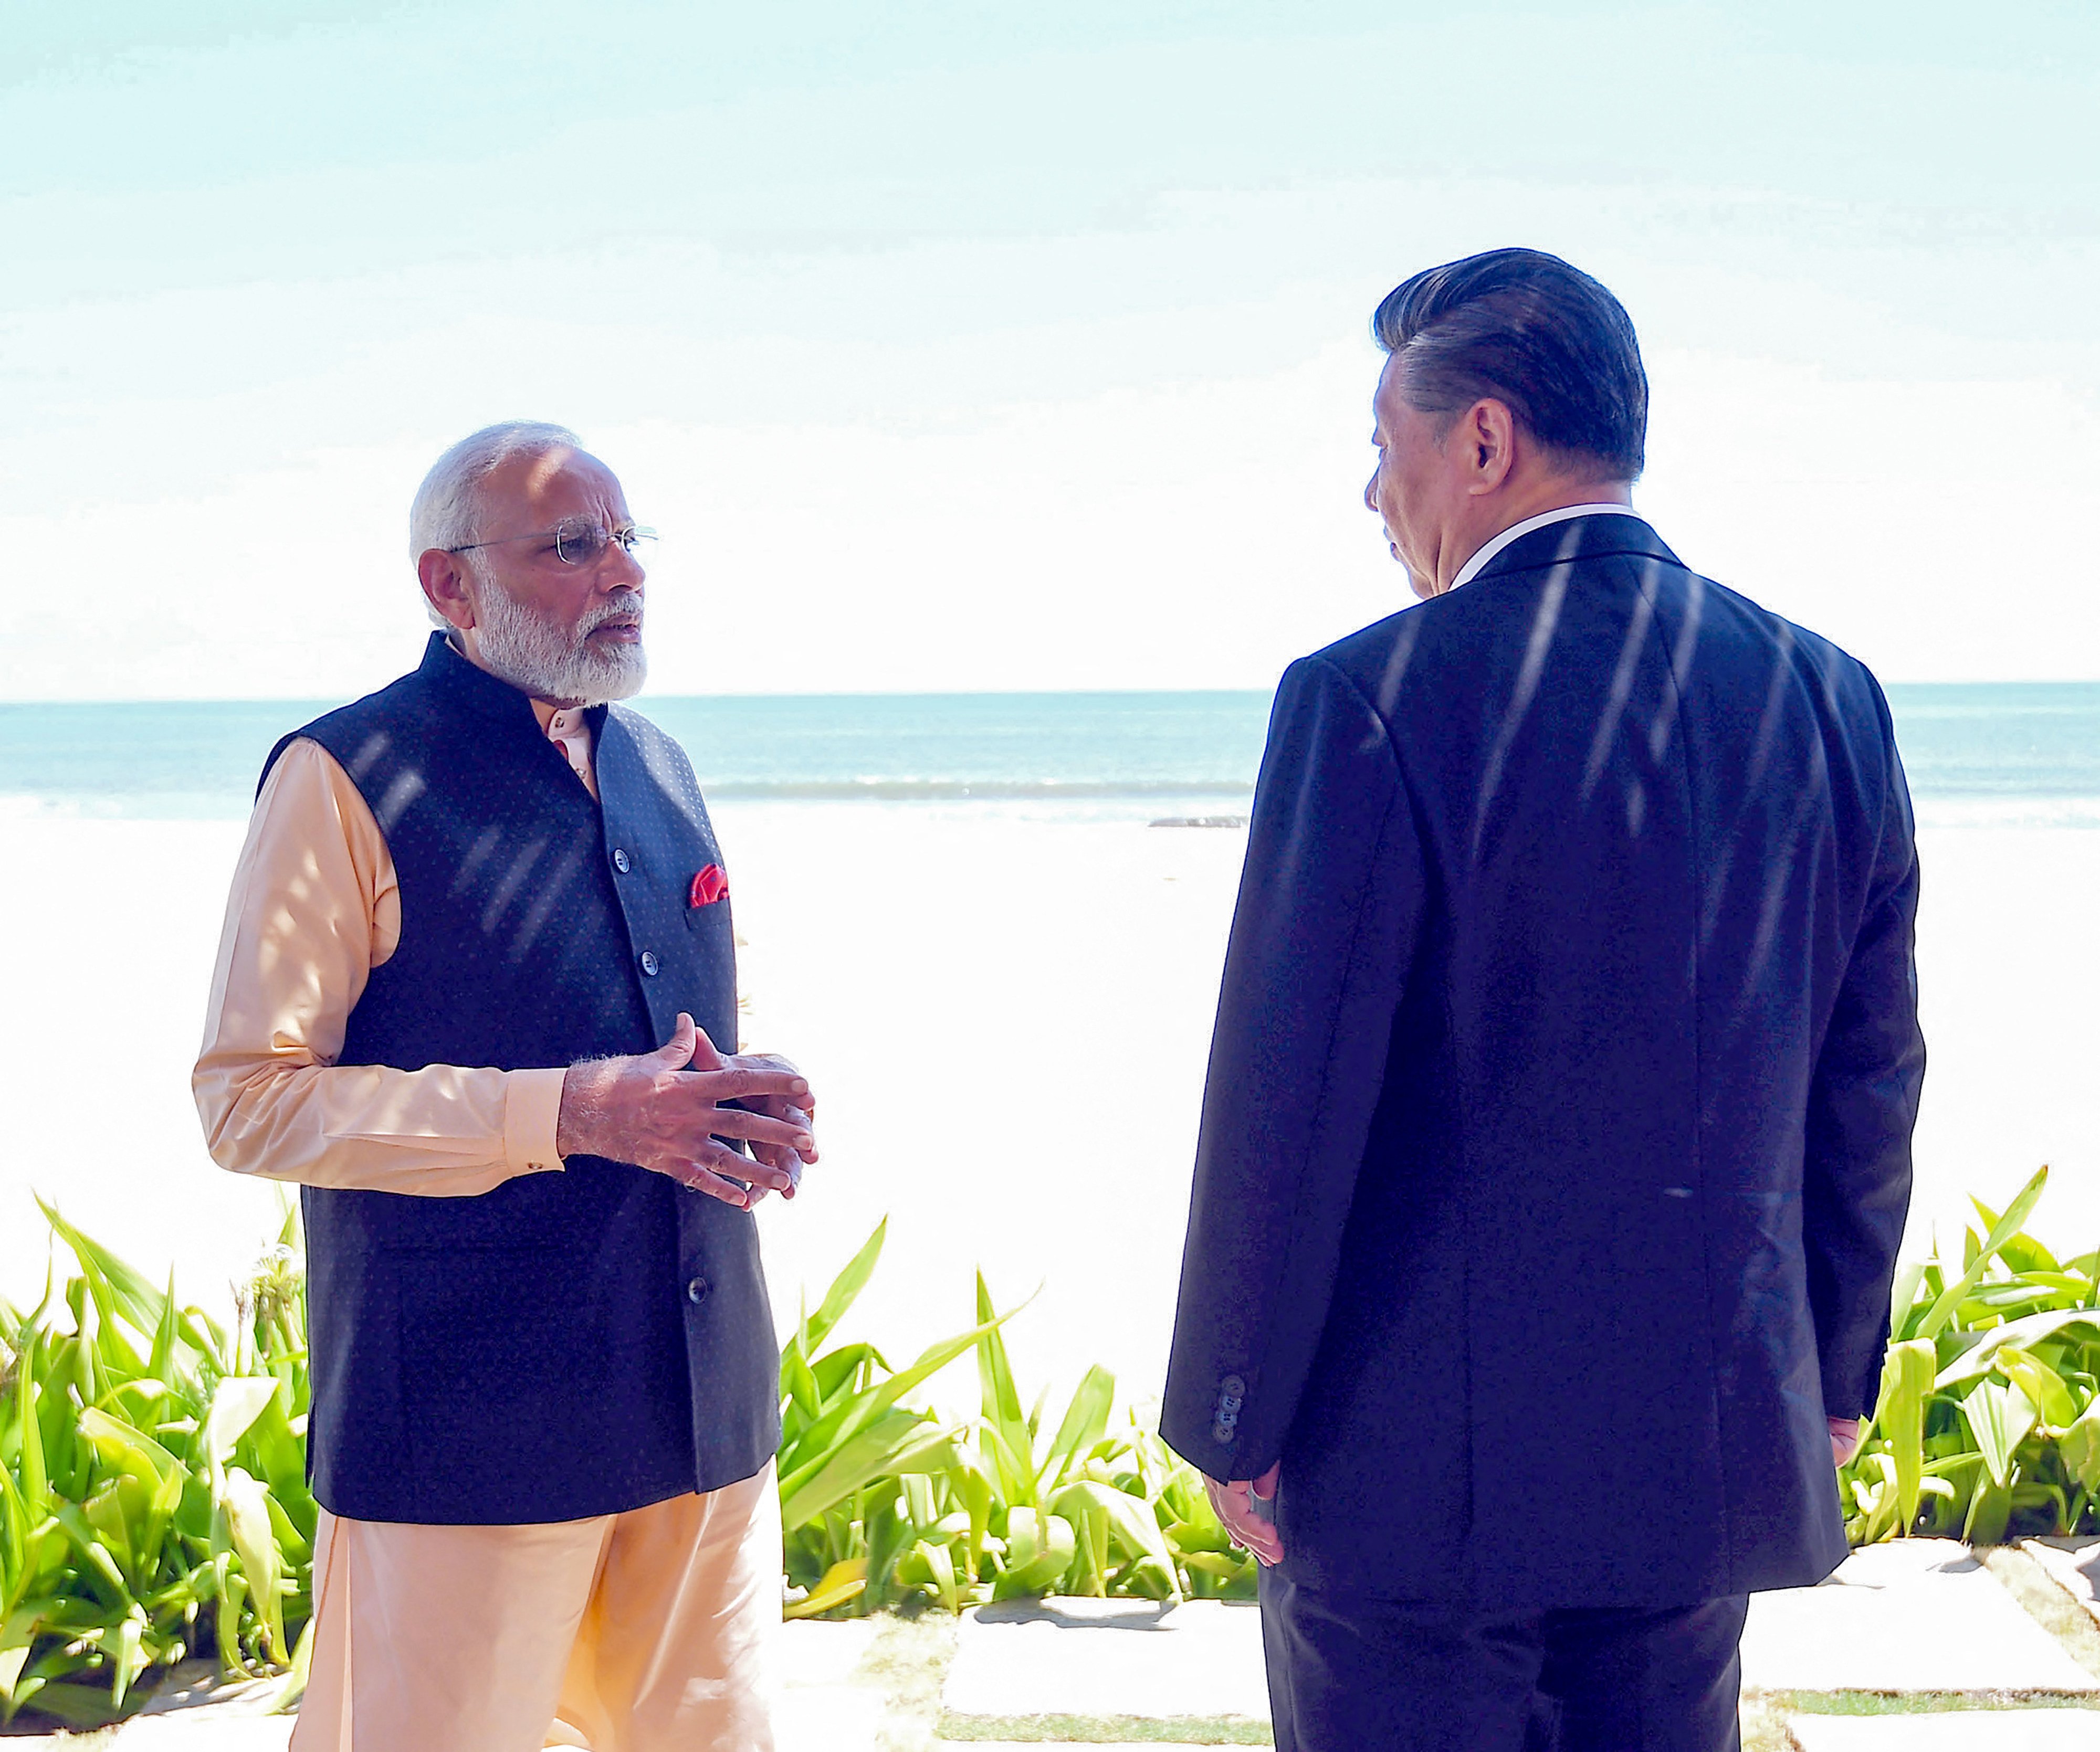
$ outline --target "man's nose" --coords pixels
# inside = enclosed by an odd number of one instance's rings
[[[616,540],[607,544],[604,564],[600,567],[596,582],[598,588],[607,592],[640,587],[646,574],[639,557]]]
[[[1366,508],[1377,514],[1379,510],[1376,494],[1379,476],[1375,470],[1368,481],[1362,497]]]

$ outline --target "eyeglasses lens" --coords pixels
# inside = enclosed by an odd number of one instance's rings
[[[572,566],[585,566],[594,562],[602,552],[608,537],[602,526],[593,523],[563,523],[556,529],[556,552],[560,561]]]
[[[655,530],[634,526],[610,533],[598,524],[577,522],[558,525],[554,541],[558,557],[564,564],[580,567],[592,565],[601,557],[609,543],[617,542],[627,554],[635,556],[638,543],[655,540]]]

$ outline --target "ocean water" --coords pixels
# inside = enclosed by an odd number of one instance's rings
[[[684,743],[711,799],[973,806],[1112,819],[1229,816],[1246,808],[1259,763],[1270,698],[1266,693],[1215,692],[646,698],[636,702]],[[245,815],[260,764],[274,742],[333,702],[249,701],[0,706],[0,814],[53,813],[170,819],[236,818]],[[1897,685],[1888,690],[1920,818],[1926,824],[2100,828],[2100,683]]]

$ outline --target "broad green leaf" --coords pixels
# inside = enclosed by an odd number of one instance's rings
[[[1114,1394],[1114,1377],[1098,1364],[1090,1368],[1078,1387],[1039,1476],[1039,1485],[1048,1490],[1061,1480],[1072,1457],[1098,1442],[1105,1431]]]
[[[2067,1385],[2058,1373],[2032,1353],[2014,1344],[2001,1345],[1996,1355],[1997,1367],[2038,1411],[2042,1424],[2061,1431],[2076,1420],[2079,1411]]]
[[[2084,1309],[2062,1309],[2033,1314],[1992,1328],[1982,1336],[1982,1340],[1948,1363],[1937,1377],[1935,1386],[1943,1391],[1987,1375],[1995,1367],[1997,1350],[2006,1343],[2029,1349],[2049,1336],[2080,1325],[2094,1327],[2094,1310]]]
[[[228,1376],[218,1382],[199,1442],[203,1455],[215,1476],[232,1457],[236,1446],[276,1397],[280,1384],[274,1376]]]
[[[2010,1489],[2013,1454],[2036,1420],[2036,1409],[2021,1391],[1986,1380],[1979,1382],[1959,1405],[1993,1485],[2003,1491]]]
[[[179,1311],[174,1294],[172,1266],[160,1319],[155,1329],[148,1372],[172,1390],[177,1384],[174,1360],[179,1327]]]
[[[1972,1544],[1987,1546],[2003,1543],[2012,1508],[2012,1494],[2009,1487],[1993,1479],[1979,1489],[1970,1503],[1961,1537]]]
[[[16,1421],[22,1437],[20,1490],[31,1518],[39,1520],[51,1512],[51,1505],[42,1423],[38,1409],[39,1364],[45,1356],[42,1332],[32,1323],[17,1367],[15,1389]]]
[[[2068,1472],[2088,1493],[2100,1490],[2100,1400],[2094,1401],[2067,1428],[2058,1443],[2058,1452]]]
[[[37,1201],[53,1230],[68,1244],[92,1283],[100,1285],[111,1296],[115,1307],[141,1333],[154,1332],[160,1324],[165,1299],[160,1291],[142,1274],[66,1221],[55,1208],[39,1197]]]
[[[2018,1232],[2046,1186],[2049,1171],[2045,1165],[2028,1182],[1996,1223],[1992,1225],[1989,1236],[1983,1242],[1959,1279],[1943,1291],[1923,1319],[1916,1336],[1927,1339],[1935,1338],[1953,1314],[1957,1305],[1980,1280],[1983,1273],[1999,1248]]]
[[[120,1609],[127,1609],[133,1603],[121,1571],[108,1548],[97,1534],[81,1506],[69,1503],[55,1506],[55,1518],[60,1529],[83,1560],[94,1578],[106,1586]]]
[[[887,1217],[878,1222],[867,1240],[834,1280],[815,1314],[808,1318],[804,1328],[803,1342],[805,1356],[819,1346],[854,1302],[871,1278],[885,1242]]]
[[[865,1558],[846,1559],[832,1567],[818,1587],[804,1600],[783,1609],[783,1618],[794,1619],[810,1618],[844,1605],[861,1595],[867,1586]]]
[[[266,1635],[268,1652],[273,1659],[283,1661],[289,1653],[282,1618],[282,1563],[268,1513],[267,1488],[244,1470],[236,1467],[227,1469],[219,1502],[232,1547],[239,1561]]]
[[[1063,1516],[1052,1513],[1039,1516],[1034,1509],[1017,1507],[1008,1511],[1008,1566],[995,1586],[995,1597],[1003,1599],[1036,1593],[1050,1587],[1070,1569],[1077,1551],[1075,1529]]]
[[[1873,1422],[1889,1444],[1892,1464],[1895,1518],[1891,1531],[1899,1534],[1908,1531],[1915,1522],[1924,1461],[1922,1446],[1925,1404],[1933,1387],[1936,1352],[1930,1340],[1913,1340],[1890,1345],[1886,1353]]]
[[[792,1529],[805,1525],[839,1503],[880,1479],[894,1477],[954,1438],[956,1432],[914,1413],[892,1411],[843,1443],[836,1451],[812,1461],[802,1477],[782,1482],[781,1510],[783,1527]]]
[[[805,1418],[814,1421],[823,1414],[823,1395],[816,1379],[803,1354],[799,1344],[791,1343],[783,1349],[781,1368],[783,1394],[791,1406]]]

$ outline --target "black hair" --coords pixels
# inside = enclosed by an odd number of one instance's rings
[[[1551,253],[1513,247],[1476,254],[1415,274],[1382,300],[1371,322],[1377,341],[1403,367],[1399,388],[1409,405],[1426,414],[1451,416],[1485,396],[1502,399],[1533,440],[1547,450],[1595,460],[1616,479],[1632,481],[1643,469],[1648,386],[1632,323],[1621,303],[1603,284]]]

